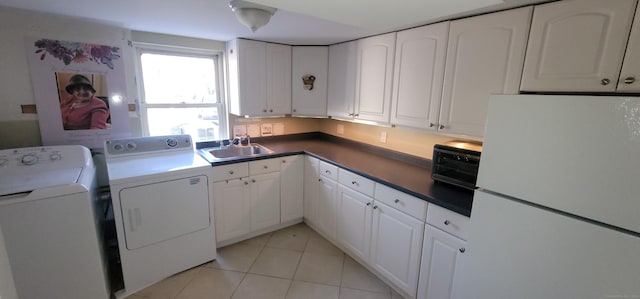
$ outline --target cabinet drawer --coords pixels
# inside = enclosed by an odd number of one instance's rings
[[[242,177],[247,177],[249,173],[248,163],[244,162],[245,163],[238,163],[218,166],[214,166],[212,172],[212,180],[214,182],[227,180],[234,179]]]
[[[362,193],[369,196],[373,197],[374,191],[375,182],[371,180],[351,172],[343,169],[339,169],[339,182],[343,185]]]
[[[427,216],[427,209],[428,203],[423,200],[405,193],[381,184],[376,184],[375,195],[375,200],[382,202],[424,222]]]
[[[338,167],[332,164],[323,161],[319,161],[319,175],[320,175],[331,178],[337,181],[338,179]]]
[[[254,161],[249,161],[249,171],[250,175],[254,175],[268,173],[278,171],[280,171],[282,159],[278,158],[271,159],[267,159]]]
[[[429,208],[427,212],[427,223],[431,225],[441,229],[455,236],[464,240],[467,240],[468,225],[470,218],[446,209],[432,204]]]

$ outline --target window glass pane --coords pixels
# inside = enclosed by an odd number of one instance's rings
[[[195,142],[201,141],[216,140],[221,139],[219,135],[219,121],[217,108],[212,107],[210,108],[148,108],[147,113],[150,135],[153,136],[183,134],[190,134]]]
[[[214,58],[181,56],[167,55],[151,53],[143,53],[141,56],[141,62],[143,73],[143,80],[145,95],[145,102],[151,104],[200,103],[216,103],[217,99],[216,94],[216,72]]]

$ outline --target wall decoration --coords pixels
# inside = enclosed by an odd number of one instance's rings
[[[46,39],[27,38],[26,46],[29,62],[43,145],[78,144],[93,148],[102,148],[105,139],[120,138],[130,136],[124,67],[121,47]]]
[[[312,90],[314,86],[314,84],[316,77],[312,75],[304,75],[303,77],[302,75],[303,86],[304,84],[304,89],[308,90]]]

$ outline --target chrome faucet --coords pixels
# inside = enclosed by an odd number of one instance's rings
[[[245,145],[249,146],[250,144],[250,136],[247,134],[243,135],[237,135],[232,139],[231,144],[234,145]]]

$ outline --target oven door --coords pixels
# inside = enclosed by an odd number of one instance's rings
[[[437,181],[448,183],[468,189],[476,189],[476,183],[480,158],[479,155],[466,154],[458,151],[440,148],[434,149],[432,173],[432,178]]]

